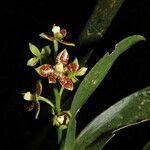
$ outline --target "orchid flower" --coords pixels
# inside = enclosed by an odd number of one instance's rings
[[[68,65],[69,57],[68,53],[66,49],[65,49],[59,53],[56,58],[56,64],[53,66],[49,64],[44,64],[35,69],[39,75],[41,75],[43,77],[47,77],[49,83],[56,83],[56,80],[58,80],[61,86],[64,88],[72,91],[73,89],[73,83],[76,82],[77,78],[74,76],[80,76],[84,75],[87,69],[88,68],[83,67],[80,69],[79,70],[79,66],[77,58],[71,63],[69,64]]]
[[[69,46],[75,46],[75,44],[73,43],[67,42],[63,40],[64,36],[65,38],[67,34],[67,30],[65,29],[60,29],[60,27],[55,25],[54,23],[52,30],[53,35],[52,33],[52,35],[50,34],[41,33],[40,35],[41,37],[50,41],[57,41],[61,43],[62,44]]]
[[[32,93],[29,91],[25,93],[22,93],[23,95],[24,100],[31,102],[29,106],[28,104],[27,110],[30,111],[32,111],[35,107],[36,112],[35,117],[36,120],[38,118],[40,111],[40,102],[38,101],[43,101],[50,105],[53,109],[54,107],[54,106],[52,102],[48,99],[44,97],[41,96],[42,90],[42,85],[40,80],[38,81],[37,81],[35,90],[34,94],[30,94]]]

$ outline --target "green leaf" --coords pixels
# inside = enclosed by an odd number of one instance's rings
[[[148,142],[147,142],[143,149],[144,150],[150,150],[150,141]]]
[[[79,46],[82,46],[92,44],[92,43],[97,41],[101,39],[107,30],[111,23],[113,19],[116,15],[118,11],[122,5],[125,0],[97,0],[97,4],[96,2],[94,10],[93,12],[86,24],[84,29],[81,34],[78,41]]]
[[[83,105],[91,95],[96,89],[102,81],[108,72],[112,65],[119,55],[123,53],[125,50],[129,48],[134,44],[142,40],[144,40],[146,39],[142,36],[138,35],[134,35],[124,39],[116,45],[115,49],[111,54],[107,53],[103,56],[103,58],[98,61],[95,65],[89,72],[83,80],[77,90],[73,99],[72,106],[71,104],[71,109],[72,119],[74,119],[77,113],[81,108]],[[66,141],[70,140],[67,138],[70,137],[71,131],[70,131],[72,124],[69,124],[69,128],[67,129],[67,133],[65,141]]]
[[[49,56],[51,52],[50,46],[48,45],[44,47],[43,46],[41,53],[41,54],[45,56]]]
[[[32,54],[38,57],[40,57],[41,54],[39,50],[36,46],[31,43],[29,43],[29,48]]]
[[[66,138],[64,143],[63,148],[60,149],[65,150],[74,150],[75,143],[76,129],[76,121],[74,117],[72,120],[71,118],[69,125],[68,126],[69,134],[66,135]]]
[[[31,66],[31,67],[36,65],[38,63],[39,59],[38,57],[32,57],[34,58],[30,58],[27,62],[27,66]]]
[[[38,96],[38,101],[42,101],[48,104],[50,107],[54,109],[54,104],[52,103],[53,102],[48,99],[44,97],[40,96]]]
[[[79,149],[84,149],[97,139],[97,138],[106,133],[114,133],[117,131],[129,126],[134,125],[150,120],[150,87],[146,87],[148,88],[143,89],[132,94],[121,100],[115,104],[99,115],[84,128],[79,135],[76,140],[76,149],[81,148]],[[101,141],[106,140],[102,138]],[[105,145],[101,145],[102,147]]]
[[[98,138],[90,145],[85,149],[87,150],[101,150],[109,141],[111,139],[116,135],[111,133],[107,133],[103,135]]]
[[[99,60],[86,76],[79,86],[75,95],[73,99],[73,101],[71,107],[71,112],[74,117],[78,111],[79,111],[82,106],[99,85],[102,81],[108,72],[114,62],[119,56],[121,54],[126,50],[136,43],[142,40],[144,40],[146,39],[142,36],[138,35],[134,35],[129,37],[128,37],[124,39],[118,43],[116,44],[115,49],[111,54],[107,53],[103,56],[103,58]]]

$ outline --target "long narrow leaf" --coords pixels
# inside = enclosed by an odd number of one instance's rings
[[[148,87],[144,89],[134,93],[123,99],[118,102],[99,115],[84,128],[79,135],[76,140],[76,145],[75,149],[78,149],[80,146],[80,149],[84,149],[97,139],[97,138],[106,133],[111,132],[109,133],[114,133],[117,131],[122,129],[123,128],[133,125],[138,124],[142,122],[150,120],[150,87]],[[107,140],[102,138],[101,140]],[[105,145],[101,145],[102,147]]]
[[[101,150],[107,143],[107,142],[115,136],[115,134],[111,133],[107,133],[103,135],[96,139],[96,141],[95,141],[90,145],[85,149],[87,150]]]
[[[75,143],[76,129],[76,122],[75,118],[73,119],[72,119],[69,126],[68,125],[69,134],[66,135],[66,139],[64,145],[62,149],[65,150],[74,150]]]
[[[102,81],[108,72],[112,65],[119,55],[136,43],[146,39],[142,36],[138,35],[134,35],[127,38],[126,38],[117,44],[114,51],[111,54],[107,53],[103,56],[103,58],[99,60],[93,68],[89,72],[81,83],[73,99],[72,106],[71,104],[71,109],[72,119],[74,119],[77,113],[81,108],[83,105],[91,95],[96,89]],[[68,128],[67,131],[65,142],[67,142],[71,136],[72,132],[71,129],[73,128],[72,125],[74,124],[70,123]],[[72,144],[75,141],[71,141]],[[75,128],[74,131],[75,133]],[[68,149],[63,149],[66,150]]]
[[[116,44],[115,49],[111,54],[107,53],[103,56],[103,58],[99,60],[96,64],[90,71],[86,76],[82,82],[81,83],[74,97],[71,107],[71,112],[74,117],[76,114],[87,100],[90,96],[92,94],[102,81],[108,72],[114,62],[119,56],[121,54],[133,45],[138,42],[146,39],[142,36],[138,35],[134,35],[129,37],[128,37],[124,39],[118,43]]]

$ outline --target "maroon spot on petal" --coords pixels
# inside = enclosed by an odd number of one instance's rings
[[[65,89],[72,90],[73,90],[73,84],[72,80],[67,77],[63,75],[64,76],[59,77],[58,79],[59,81],[63,88],[64,87]]]
[[[41,95],[42,91],[42,85],[40,81],[37,81],[35,90],[35,94],[40,95]]]
[[[33,110],[35,106],[35,102],[33,101],[31,102],[29,102],[25,107],[26,110],[28,111],[32,111]]]
[[[57,75],[55,75],[54,73],[48,76],[48,82],[51,83],[56,83]]]
[[[67,65],[67,67],[70,72],[74,72],[78,70],[79,65],[71,63],[72,64]]]
[[[44,77],[48,77],[53,71],[52,67],[50,66],[52,65],[46,64],[44,65],[43,65],[39,68],[40,70],[40,75]]]
[[[63,63],[61,64],[66,65],[67,64],[69,60],[69,56],[67,51],[65,50],[64,50],[58,54],[57,59],[57,63]]]

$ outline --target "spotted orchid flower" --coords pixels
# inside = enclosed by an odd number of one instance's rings
[[[28,107],[26,107],[28,111],[32,111],[34,108],[36,112],[35,116],[35,119],[37,119],[39,115],[40,111],[40,101],[43,101],[50,105],[53,109],[54,107],[54,106],[52,102],[46,98],[41,96],[42,90],[42,85],[40,80],[38,81],[37,81],[34,94],[30,94],[32,93],[29,91],[25,93],[22,93],[24,100],[28,101],[29,103],[30,101],[29,105],[26,106]]]
[[[80,69],[79,70],[79,65],[77,59],[77,58],[71,63],[68,64],[69,58],[69,57],[68,53],[66,49],[65,49],[59,53],[56,58],[56,64],[53,66],[49,64],[44,64],[35,69],[39,75],[41,75],[43,77],[47,77],[49,83],[56,83],[57,80],[63,88],[67,89],[72,91],[73,89],[73,81],[74,83],[76,79],[77,80],[75,76],[80,76],[84,75],[87,69],[88,68],[83,67]]]
[[[67,42],[62,39],[65,38],[67,34],[67,30],[65,29],[60,29],[60,27],[55,25],[54,23],[52,30],[52,35],[50,34],[41,33],[40,35],[41,37],[50,41],[54,41],[55,40],[65,45],[70,46],[75,46],[75,44],[73,43]]]

